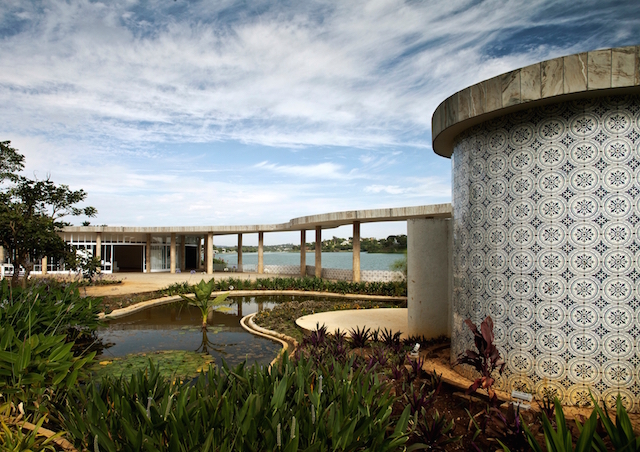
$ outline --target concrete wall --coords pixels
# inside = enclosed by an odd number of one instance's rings
[[[422,335],[429,338],[445,335],[450,336],[449,322],[451,283],[450,263],[451,245],[451,221],[447,219],[411,219],[407,221],[408,240],[407,244],[408,282],[408,335]]]

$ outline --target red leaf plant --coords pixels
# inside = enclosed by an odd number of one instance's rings
[[[502,374],[505,364],[500,355],[500,352],[494,344],[493,322],[490,316],[487,316],[481,324],[480,331],[478,329],[470,319],[465,320],[465,324],[469,327],[474,336],[474,340],[477,352],[469,349],[459,355],[455,365],[464,364],[468,364],[478,371],[480,375],[467,390],[467,394],[475,393],[480,388],[485,389],[492,403],[497,402],[497,396],[493,388],[495,380],[492,375],[495,370]]]

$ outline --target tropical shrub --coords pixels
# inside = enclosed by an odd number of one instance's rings
[[[354,371],[349,363],[343,365],[333,360],[318,368],[313,367],[311,361],[303,358],[294,363],[285,356],[281,364],[271,370],[241,365],[231,369],[225,365],[201,375],[193,382],[181,383],[163,380],[151,362],[148,373],[141,371],[131,379],[105,379],[101,384],[78,389],[70,405],[65,427],[76,439],[76,446],[90,450],[208,450],[225,451],[248,450],[365,450],[388,451],[401,449],[407,439],[408,407],[397,420],[391,417],[393,399],[374,373],[361,369]]]
[[[65,285],[45,280],[41,283],[32,284],[24,288],[17,287],[11,288],[6,278],[0,284],[0,325],[11,325],[16,336],[20,338],[30,334],[65,335],[68,341],[93,338],[95,331],[101,323],[98,318],[101,308],[101,300],[89,297],[81,298],[76,284]]]
[[[468,389],[466,393],[474,393],[477,389],[481,388],[486,390],[493,404],[495,404],[497,397],[493,388],[495,380],[493,374],[495,370],[502,374],[506,364],[501,357],[500,353],[494,343],[493,326],[493,322],[490,316],[487,316],[481,324],[480,330],[475,326],[471,320],[467,319],[465,323],[474,335],[474,341],[477,351],[471,350],[467,350],[459,355],[456,364],[467,364],[472,366],[480,375],[472,384]]]
[[[62,402],[68,390],[79,380],[86,376],[85,365],[95,357],[95,352],[86,353],[72,341],[92,335],[99,324],[97,317],[99,306],[94,299],[81,299],[75,286],[49,288],[46,284],[30,286],[24,289],[11,288],[5,279],[0,285],[0,388],[3,407],[20,407],[25,413],[37,412],[45,414],[57,404]]]

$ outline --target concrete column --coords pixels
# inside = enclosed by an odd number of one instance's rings
[[[3,246],[0,246],[0,264],[3,264],[5,261],[5,250]]]
[[[101,259],[101,232],[98,232],[96,236],[96,252],[95,257],[98,257],[96,258]]]
[[[41,260],[42,274],[45,275],[47,274],[47,256],[43,256]]]
[[[258,273],[263,275],[264,271],[264,234],[263,232],[259,232],[259,238],[258,236],[259,241],[258,246]]]
[[[176,270],[176,237],[176,233],[171,233],[170,240],[171,240],[170,245],[170,273],[175,274]]]
[[[238,246],[237,244],[238,250],[237,254],[238,270],[240,272],[242,272],[243,263],[242,260],[242,254],[243,238],[241,233],[239,233],[238,236]]]
[[[316,226],[315,233],[316,238],[315,243],[315,275],[317,278],[321,278],[322,274],[321,254],[322,240],[322,230],[320,226]]]
[[[150,273],[151,271],[151,234],[147,234],[146,247],[146,258],[145,256],[146,262],[146,273]]]
[[[409,219],[407,223],[407,247],[408,335],[422,335],[429,339],[444,335],[450,336],[450,326],[449,326],[451,271],[450,263],[452,226],[452,222],[447,219]]]
[[[206,248],[206,256],[207,264],[206,266],[207,270],[207,274],[213,274],[213,234],[214,233],[211,232],[207,233]]]
[[[96,250],[95,257],[101,260],[101,232],[96,233]],[[98,266],[97,270],[97,274],[101,272],[101,266]]]
[[[202,261],[201,246],[201,237],[197,237],[197,241],[196,239],[197,245],[197,256],[196,269],[198,269],[198,270],[202,268],[201,261]]]
[[[180,244],[180,268],[181,272],[184,272],[186,268],[186,238],[183,234],[180,237],[181,246]]]
[[[353,256],[353,263],[352,267],[353,271],[353,282],[360,282],[361,278],[360,269],[360,222],[353,222],[353,236],[352,240],[353,250],[352,252]]]
[[[305,275],[306,277],[306,230],[301,230],[301,235],[300,258],[300,276],[304,277]]]

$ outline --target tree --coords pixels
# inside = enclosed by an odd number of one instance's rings
[[[24,156],[10,146],[10,141],[2,141],[0,145],[0,221],[0,241],[12,258],[14,269],[12,284],[17,284],[20,266],[25,269],[24,284],[33,268],[34,263],[46,256],[58,259],[72,252],[57,233],[70,224],[62,220],[66,216],[84,215],[92,218],[98,213],[94,207],[75,207],[88,196],[83,190],[72,190],[66,185],[57,185],[48,177],[44,180],[30,179],[18,174],[24,167]]]

